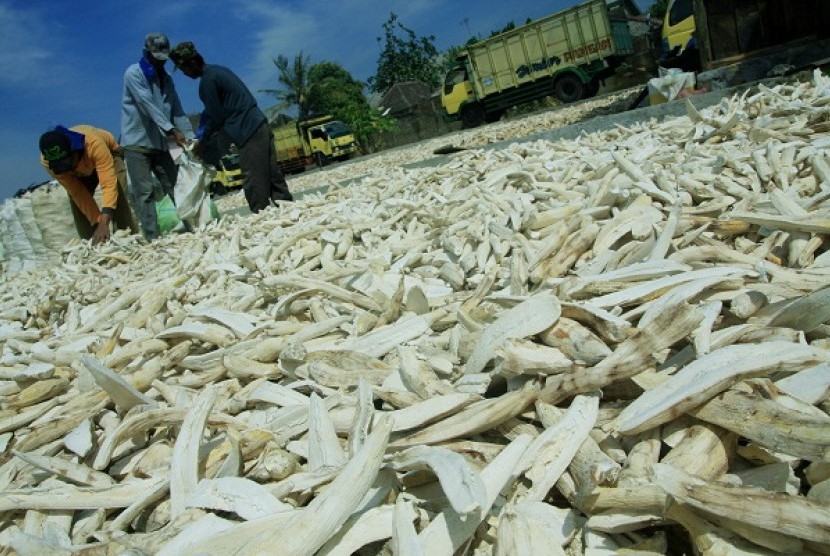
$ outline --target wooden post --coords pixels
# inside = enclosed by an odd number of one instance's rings
[[[711,43],[707,16],[706,3],[713,0],[693,0],[693,12],[695,23],[695,33],[698,43],[702,70],[705,71],[712,69],[714,60],[713,49]]]

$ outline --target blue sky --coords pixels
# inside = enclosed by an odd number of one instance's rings
[[[442,50],[463,43],[469,36],[467,31],[483,36],[513,20],[516,24],[562,10],[577,3],[573,0],[484,0],[470,1],[414,0],[381,2],[365,0],[144,0],[134,3],[81,0],[0,0],[0,201],[14,194],[15,190],[49,179],[38,160],[38,137],[54,122],[66,125],[89,124],[109,130],[118,138],[124,69],[139,59],[145,35],[156,30],[168,35],[172,43],[192,40],[208,62],[228,66],[244,80],[263,109],[274,104],[273,97],[258,91],[279,88],[273,61],[280,53],[292,60],[300,51],[311,56],[311,62],[330,61],[339,63],[356,78],[364,81],[375,73],[380,46],[377,40],[391,11],[418,36],[434,35],[436,46]],[[201,112],[196,83],[178,72],[173,75],[186,113]]]

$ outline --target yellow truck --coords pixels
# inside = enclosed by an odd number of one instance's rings
[[[626,21],[611,21],[605,0],[592,0],[567,10],[550,15],[468,46],[458,59],[458,65],[447,71],[442,90],[442,103],[447,120],[461,120],[466,127],[475,127],[486,121],[495,121],[510,107],[551,95],[567,103],[594,96],[598,92],[601,80],[612,75],[624,56],[633,53],[633,43]]]
[[[216,172],[211,185],[214,194],[218,196],[226,194],[229,190],[241,188],[244,182],[244,175],[240,167],[238,151],[235,145],[231,145],[229,151],[221,157],[216,167]]]
[[[306,153],[306,148],[301,135],[298,130],[296,122],[289,122],[273,129],[274,142],[277,155],[277,160],[280,170],[285,174],[292,174],[301,172],[305,170],[306,165],[311,163],[310,157]]]
[[[662,29],[662,43],[663,55],[667,56],[672,54],[679,55],[687,45],[694,34],[695,30],[695,22],[693,10],[693,0],[671,0],[667,8]]]
[[[347,160],[359,149],[354,136],[345,124],[329,115],[322,115],[299,121],[289,122],[273,130],[274,140],[277,156],[278,164],[284,173],[295,173],[304,171],[306,166],[314,164],[321,168],[334,160]]]

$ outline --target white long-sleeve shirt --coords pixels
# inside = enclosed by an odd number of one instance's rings
[[[159,74],[145,58],[128,67],[124,76],[124,86],[122,102],[121,129],[120,144],[125,148],[140,148],[158,150],[168,150],[168,133],[174,127],[180,130],[189,138],[193,138],[193,132],[189,121],[184,112],[171,76],[165,72]]]

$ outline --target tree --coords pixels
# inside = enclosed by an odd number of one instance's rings
[[[515,23],[512,20],[506,24],[502,29],[492,31],[490,35],[490,37],[492,37],[511,30],[515,29],[516,27]]]
[[[375,92],[384,93],[395,83],[405,81],[422,81],[436,88],[440,82],[440,69],[436,63],[436,59],[439,53],[434,43],[435,37],[431,35],[423,37],[417,37],[413,31],[402,24],[395,13],[390,13],[389,20],[383,24],[384,36],[376,38],[380,44],[383,40],[383,46],[379,56],[377,74],[368,80],[368,87]]]
[[[354,104],[344,107],[343,111],[339,116],[349,127],[353,133],[361,151],[365,153],[377,152],[382,146],[381,133],[395,130],[398,122],[390,116],[382,114],[376,109],[370,107],[367,102],[362,104]]]
[[[334,118],[344,121],[353,132],[362,152],[372,152],[377,149],[380,143],[380,133],[394,129],[395,119],[385,116],[370,107],[363,93],[366,84],[353,78],[350,73],[337,63],[325,61],[311,65],[310,57],[304,56],[301,51],[295,58],[293,65],[289,65],[289,61],[283,54],[277,57],[275,64],[279,71],[278,78],[284,89],[268,89],[263,91],[274,95],[280,103],[269,111],[278,112],[297,106],[298,110],[298,119],[303,120],[314,114],[331,114]]]
[[[664,18],[667,11],[670,0],[656,0],[649,8],[649,13],[651,17],[657,19],[661,20]]]
[[[443,55],[443,69],[446,70],[451,68],[457,65],[457,58],[461,56],[465,51],[465,46],[453,46],[448,49]]]
[[[346,123],[354,135],[362,153],[375,152],[380,146],[380,134],[385,131],[389,131],[395,128],[395,119],[385,116],[370,107],[363,93],[365,84],[353,78],[349,72],[335,62],[321,62],[312,66],[309,72],[309,107],[312,112],[330,114]]]
[[[308,105],[311,113],[329,113],[336,114],[340,113],[342,108],[357,103],[365,102],[363,91],[365,84],[353,78],[351,74],[340,65],[333,62],[323,61],[312,66],[308,74],[309,90],[309,100]]]
[[[304,56],[301,52],[296,56],[292,65],[286,57],[280,54],[274,62],[278,72],[278,82],[283,85],[283,89],[266,89],[262,92],[273,94],[280,103],[272,109],[277,112],[282,111],[294,106],[298,106],[298,119],[305,119],[310,112],[309,101],[311,85],[309,81],[310,65],[310,56]]]
[[[445,69],[448,69],[456,65],[456,58],[467,48],[483,40],[478,37],[472,36],[461,46],[452,46],[444,55],[445,64]],[[489,37],[491,38],[502,33],[516,29],[516,25],[512,20],[500,29],[491,31]],[[532,22],[532,18],[528,17],[525,22],[525,24]]]

